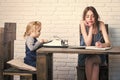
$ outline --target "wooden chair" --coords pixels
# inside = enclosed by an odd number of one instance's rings
[[[14,41],[16,38],[16,23],[5,23],[5,27],[2,29],[0,29],[0,39],[1,37],[0,42],[0,52],[1,50],[0,55],[0,80],[13,80],[13,76],[16,75],[23,76],[27,79],[25,80],[32,80],[32,76],[30,75],[35,74],[36,74],[36,71],[21,70],[17,68],[15,68],[7,64],[7,61],[11,60],[12,58],[13,60],[14,54]],[[21,78],[23,78],[22,76]]]
[[[24,80],[32,80],[32,74],[36,74],[36,72],[34,71],[21,70],[16,68],[18,68],[10,67],[10,68],[4,70],[3,75],[5,75],[7,77],[3,79],[8,80],[8,78],[12,78],[14,75],[17,75],[20,76],[20,80],[24,79]],[[10,77],[11,76],[11,77]],[[6,78],[7,78],[7,79]],[[10,80],[10,79],[9,80]]]
[[[99,76],[99,80],[109,80],[109,55],[106,55],[106,59],[107,65],[101,65],[100,68]],[[77,80],[86,80],[85,67],[86,66],[77,65],[76,69],[77,67]],[[108,24],[105,24],[107,32],[108,34]],[[80,32],[80,34],[81,34],[81,33]],[[103,41],[104,43],[104,40]]]
[[[8,66],[6,68],[5,67],[3,71],[4,80],[13,80],[13,76],[17,75],[17,76],[20,76],[20,80],[23,80],[24,79],[24,80],[32,80],[32,76],[33,74],[36,74],[36,71],[23,70],[16,67],[14,67],[10,65],[9,64],[3,63]],[[8,44],[6,44],[7,46],[6,47],[9,47],[7,49],[9,48],[12,49],[11,46],[13,44],[10,42]],[[10,50],[8,50],[9,52]],[[19,62],[18,62],[19,65]],[[22,65],[21,65],[22,66]],[[9,66],[9,67],[8,67]]]

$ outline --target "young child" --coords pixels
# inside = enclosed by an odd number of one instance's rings
[[[106,30],[105,25],[103,22],[98,20],[99,18],[99,16],[95,8],[91,6],[87,6],[89,7],[86,7],[83,13],[83,19],[80,24],[81,28],[80,44],[82,46],[90,46],[105,47],[109,47],[111,44]],[[106,57],[105,59],[105,55],[102,54],[98,55],[82,54],[81,53],[78,57],[78,65],[85,65],[85,69],[86,75],[87,80],[99,80],[99,65],[105,63]],[[105,42],[103,43],[101,42],[101,38],[103,38]]]
[[[36,67],[36,50],[40,47],[41,47],[43,43],[47,41],[48,40],[41,39],[39,42],[37,39],[40,35],[41,31],[40,33],[41,29],[41,22],[37,21],[33,21],[29,23],[28,24],[26,28],[26,30],[24,34],[24,38],[26,39],[25,46],[25,51],[26,55],[24,59],[24,63],[25,63],[34,67]],[[36,80],[35,76],[34,79],[35,80]]]

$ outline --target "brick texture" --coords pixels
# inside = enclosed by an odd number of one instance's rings
[[[113,46],[120,46],[120,26],[119,28],[120,22],[120,0],[0,0],[0,27],[4,27],[4,23],[7,22],[16,22],[17,24],[17,38],[15,42],[15,58],[21,56],[19,57],[24,57],[24,44],[23,33],[28,22],[35,20],[41,21],[42,23],[42,32],[40,38],[52,39],[53,36],[56,35],[64,39],[67,39],[69,42],[69,44],[78,45],[79,45],[79,24],[82,17],[82,13],[84,8],[89,5],[90,5],[94,6],[97,10],[100,16],[102,21],[103,21],[107,24],[109,24],[109,28],[110,38]],[[54,80],[76,80],[76,72],[77,58],[77,54],[75,54],[71,56],[71,54],[54,54],[54,63],[53,67],[54,76]],[[120,68],[119,70],[120,64],[120,57],[115,56],[111,55],[110,60],[110,80],[120,80],[120,73],[119,75]],[[113,61],[114,63],[114,64],[112,63]]]

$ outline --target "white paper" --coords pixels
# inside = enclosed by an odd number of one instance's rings
[[[63,46],[61,44],[61,40],[54,40],[48,43],[43,44],[43,46]]]
[[[86,46],[86,49],[97,50],[108,50],[112,48],[112,47],[99,48],[95,46]]]

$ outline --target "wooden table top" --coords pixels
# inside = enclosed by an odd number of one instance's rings
[[[120,54],[120,46],[115,46],[117,47],[113,47],[109,50],[95,50],[81,49],[77,49],[63,48],[47,48],[43,47],[38,49],[37,52],[38,54],[45,53],[65,53],[76,54],[74,53],[83,54]]]

